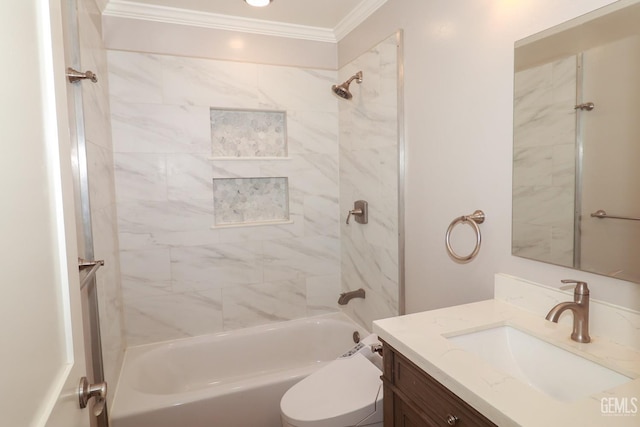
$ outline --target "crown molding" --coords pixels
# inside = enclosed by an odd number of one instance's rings
[[[336,43],[354,29],[385,3],[388,0],[364,0],[339,23],[335,29],[308,26],[247,18],[162,6],[146,4],[127,0],[110,0],[104,9],[103,14],[108,16],[193,26],[257,34],[323,42]]]
[[[347,35],[388,1],[386,0],[364,0],[346,16],[341,20],[333,31],[336,41],[339,41]]]
[[[186,25],[232,31],[316,41],[334,43],[338,42],[332,29],[261,20],[175,8],[171,7],[152,5],[125,0],[110,0],[103,13],[106,16],[136,19],[150,21]]]

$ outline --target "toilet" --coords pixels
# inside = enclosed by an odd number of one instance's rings
[[[365,338],[360,343],[338,358],[299,382],[288,390],[281,399],[281,415],[283,427],[383,427],[383,391],[381,378],[382,357],[371,350],[371,344],[380,344],[376,335],[372,334]]]

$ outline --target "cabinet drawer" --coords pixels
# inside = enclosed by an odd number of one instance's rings
[[[389,348],[393,353],[393,361],[390,367],[393,371],[392,375],[384,374],[388,379],[392,381],[394,388],[402,394],[411,406],[426,416],[434,425],[446,427],[452,425],[460,427],[496,427],[493,423],[441,384],[399,353]],[[385,357],[391,352],[387,351]]]

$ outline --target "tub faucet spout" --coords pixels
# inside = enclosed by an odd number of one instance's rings
[[[546,316],[546,320],[557,323],[561,314],[567,310],[571,310],[573,314],[573,330],[571,335],[571,339],[577,342],[584,343],[589,343],[591,340],[589,334],[589,290],[586,282],[572,280],[562,280],[562,283],[576,283],[574,291],[574,302],[562,302],[553,307]]]
[[[341,305],[346,305],[351,299],[356,298],[365,298],[365,291],[362,287],[360,289],[348,292],[341,293],[338,300],[338,304]]]

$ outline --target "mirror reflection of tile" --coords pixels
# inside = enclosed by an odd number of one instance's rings
[[[640,230],[632,221],[610,217],[606,219],[594,214],[602,210],[613,216],[635,218],[640,210],[639,186],[640,171],[634,161],[640,154],[638,117],[640,108],[637,98],[638,77],[640,69],[640,2],[634,1],[624,5],[611,5],[526,38],[515,42],[514,61],[513,226],[512,231],[512,251],[514,255],[640,283],[640,265],[637,261],[640,251]]]
[[[573,266],[573,220],[575,193],[575,114],[572,107],[575,103],[577,79],[576,56],[572,55],[561,59],[520,71],[515,74],[514,121],[513,218],[513,254],[568,266]]]

